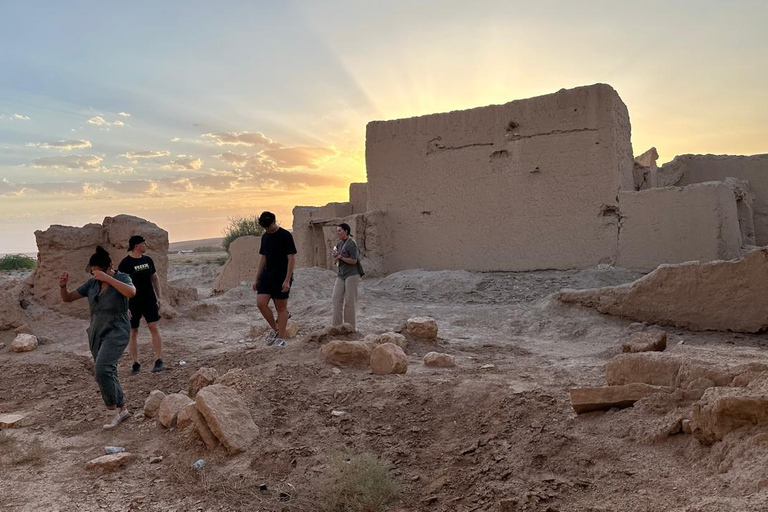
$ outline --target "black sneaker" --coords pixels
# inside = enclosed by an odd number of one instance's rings
[[[136,362],[134,362],[132,368],[132,375],[137,375],[139,372],[140,374],[141,364],[137,362]]]
[[[161,359],[157,359],[152,370],[152,373],[156,373],[163,372],[165,368],[164,367],[163,360]]]

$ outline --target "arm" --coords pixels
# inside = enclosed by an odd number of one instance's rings
[[[256,277],[252,288],[255,292],[257,288],[257,284],[266,264],[266,259],[265,255],[261,255],[257,271]]]
[[[127,298],[133,298],[136,294],[136,289],[132,284],[128,284],[118,280],[101,271],[93,271],[93,278],[99,281],[107,283],[113,287],[120,293]]]
[[[60,294],[63,302],[69,303],[84,297],[76,291],[68,291],[67,286],[69,275],[67,272],[63,272],[59,278],[60,288]]]
[[[290,254],[286,257],[288,257],[288,267],[286,277],[282,287],[283,292],[286,292],[290,290],[290,284],[295,264],[295,254]]]

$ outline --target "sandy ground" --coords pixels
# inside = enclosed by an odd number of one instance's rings
[[[575,416],[567,392],[568,387],[604,384],[603,365],[615,355],[630,332],[630,322],[555,303],[547,296],[563,288],[585,288],[625,283],[639,276],[619,269],[559,272],[489,273],[405,271],[380,279],[364,279],[360,295],[358,329],[362,335],[397,329],[411,316],[432,316],[440,328],[438,344],[408,344],[409,368],[406,375],[374,376],[365,370],[335,369],[319,361],[317,345],[300,341],[301,335],[329,324],[334,274],[322,269],[299,269],[289,306],[302,331],[282,350],[261,346],[247,351],[244,342],[252,326],[263,326],[250,287],[244,285],[214,298],[209,292],[222,260],[216,255],[174,255],[168,281],[198,287],[202,302],[178,308],[179,317],[162,321],[167,372],[132,376],[127,356],[120,364],[120,376],[133,417],[113,432],[102,431],[103,415],[85,338],[86,321],[37,310],[32,328],[53,341],[28,354],[14,354],[7,349],[13,331],[0,332],[0,411],[29,413],[31,425],[7,431],[0,441],[0,511],[319,510],[316,499],[332,453],[373,453],[388,463],[401,492],[389,511],[674,511],[699,512],[768,510],[768,441],[736,437],[707,447],[686,434],[666,435],[671,415],[688,404],[669,398],[649,398],[628,409]],[[141,414],[144,401],[153,388],[169,393],[186,389],[189,376],[201,366],[215,367],[221,375],[232,368],[243,368],[242,391],[261,436],[248,452],[232,458],[220,450],[209,452],[195,437],[164,428]],[[767,336],[668,330],[668,351],[702,359],[738,362],[768,362]],[[110,474],[85,470],[85,462],[102,454],[105,445],[121,445],[138,457],[131,464]],[[424,367],[420,358],[432,349],[456,355],[456,369],[437,370]],[[142,362],[148,371],[153,358],[145,327],[140,332]],[[201,456],[208,461],[203,471],[193,471],[189,466]],[[17,455],[41,442],[26,462]],[[290,501],[279,501],[279,492],[291,492]],[[266,483],[271,492],[258,492],[257,485]],[[331,416],[332,409],[346,411],[344,417]],[[154,456],[163,456],[161,463],[148,462]]]

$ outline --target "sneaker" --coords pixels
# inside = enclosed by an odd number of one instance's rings
[[[115,428],[125,419],[131,414],[127,407],[126,409],[112,413],[110,411],[111,419],[108,423],[103,425],[103,430],[110,430]]]
[[[286,343],[284,339],[280,338],[275,338],[274,342],[274,346],[280,348],[284,348],[286,345]]]
[[[271,330],[270,332],[265,339],[267,346],[272,346],[277,338],[278,334],[276,330]]]
[[[134,362],[132,368],[132,375],[137,375],[139,372],[140,374],[141,364],[137,362],[136,362]]]
[[[164,367],[163,360],[161,359],[157,359],[152,370],[152,373],[156,373],[163,372],[165,368]]]

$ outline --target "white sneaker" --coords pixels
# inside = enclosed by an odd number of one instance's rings
[[[265,339],[267,346],[272,346],[277,338],[278,334],[278,332],[272,329]]]
[[[103,430],[110,430],[115,428],[125,419],[131,414],[127,408],[123,410],[115,412],[110,422],[103,425]]]
[[[274,346],[280,348],[285,348],[286,344],[285,340],[281,338],[276,338],[274,341]]]

